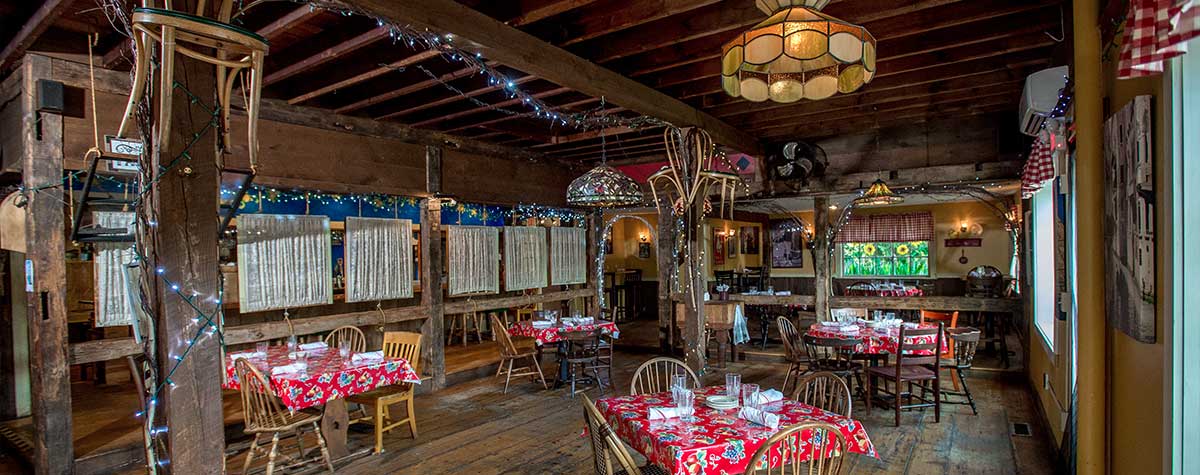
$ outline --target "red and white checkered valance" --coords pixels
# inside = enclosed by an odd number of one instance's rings
[[[1052,151],[1052,146],[1044,139],[1039,137],[1032,145],[1029,158],[1025,165],[1022,176],[1022,198],[1027,199],[1043,187],[1045,183],[1055,178],[1055,166]]]
[[[841,243],[872,242],[895,242],[928,241],[934,240],[934,228],[932,212],[918,212],[914,213],[852,216],[845,224],[837,235],[835,241]]]
[[[1186,42],[1200,34],[1200,6],[1193,0],[1131,0],[1125,24],[1119,66],[1118,77],[1122,79],[1158,74],[1164,72],[1164,61],[1187,52]]]

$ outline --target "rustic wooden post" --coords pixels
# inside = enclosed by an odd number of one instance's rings
[[[704,216],[702,199],[691,207],[689,219],[685,219],[687,250],[684,266],[680,271],[680,279],[687,279],[689,291],[683,293],[684,307],[684,322],[683,335],[686,364],[700,375],[704,372],[706,357],[705,318],[703,296],[707,289],[707,282],[702,263],[705,258],[702,247],[704,246],[703,232]]]
[[[658,295],[658,315],[660,350],[662,354],[670,354],[673,350],[673,338],[675,325],[673,315],[674,304],[672,300],[673,277],[677,267],[674,250],[677,237],[676,220],[671,211],[670,202],[659,209],[656,236]]]
[[[444,247],[441,225],[441,203],[439,198],[429,198],[421,202],[420,244],[421,254],[421,305],[427,310],[428,315],[421,328],[424,366],[426,372],[432,376],[432,390],[436,391],[444,387],[446,378],[445,362],[444,317],[442,282]],[[426,148],[427,188],[431,194],[441,193],[441,170],[442,148],[429,146]]]
[[[145,225],[139,245],[148,262],[144,269],[162,275],[147,274],[148,299],[156,322],[159,384],[158,404],[168,429],[166,436],[169,453],[159,458],[173,473],[223,473],[224,445],[224,417],[220,384],[224,371],[219,338],[212,336],[195,337],[208,317],[214,317],[219,310],[218,234],[214,231],[218,213],[219,178],[217,141],[219,130],[208,126],[217,110],[215,68],[209,64],[177,54],[173,68],[161,68],[153,97],[160,98],[172,88],[171,102],[156,100],[156,108],[169,108],[169,115],[155,110],[154,138],[165,128],[170,132],[166,147],[153,142],[147,166],[153,183],[139,208]],[[194,2],[177,2],[176,9],[194,9]],[[162,123],[161,117],[169,118],[169,123]]]
[[[67,347],[67,322],[63,201],[67,198],[62,186],[53,186],[38,190],[40,186],[60,184],[63,178],[62,117],[56,114],[42,113],[37,110],[37,79],[51,77],[50,59],[42,56],[26,56],[23,71],[24,88],[21,94],[23,118],[23,185],[26,189],[26,272],[27,310],[29,329],[34,458],[35,474],[72,474],[74,461],[71,412],[71,402]]]
[[[13,290],[11,286],[11,253],[0,249],[0,419],[8,420],[20,417],[18,409],[17,368],[15,364],[15,358],[18,351],[15,332],[13,305]]]
[[[587,252],[585,265],[586,269],[586,287],[596,291],[587,301],[587,311],[589,316],[597,317],[601,316],[599,297],[605,290],[599,287],[597,272],[597,259],[604,259],[602,251],[604,218],[601,210],[594,210],[586,215],[587,237]],[[606,302],[611,309],[612,302]]]
[[[833,244],[826,241],[829,218],[828,198],[824,196],[816,196],[814,200],[814,232],[813,239],[814,245],[812,253],[814,266],[815,306],[815,311],[818,321],[827,320],[830,314],[831,272],[831,263],[829,257],[829,246]]]

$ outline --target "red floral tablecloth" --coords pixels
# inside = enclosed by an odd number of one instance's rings
[[[695,415],[698,421],[689,423],[675,419],[648,421],[648,409],[654,407],[670,407],[672,402],[670,393],[604,398],[596,402],[597,407],[621,439],[644,455],[651,463],[667,469],[672,475],[717,474],[740,474],[744,472],[751,457],[769,437],[779,431],[740,419],[736,409],[718,411],[703,405],[703,398],[712,395],[724,395],[725,386],[698,388]],[[766,405],[767,410],[780,416],[780,428],[813,420],[832,423],[837,426],[845,437],[850,451],[874,457],[876,452],[862,424],[858,421],[790,400],[785,400]],[[803,460],[812,459],[811,432],[800,432],[797,443]],[[779,454],[773,452],[769,458],[774,466],[778,466]]]
[[[588,332],[598,328],[613,338],[619,338],[619,330],[615,322],[598,320],[591,324],[555,326],[540,328],[533,326],[531,321],[522,321],[513,323],[508,329],[508,333],[513,336],[532,337],[538,345],[552,344],[561,341],[563,332]]]
[[[330,400],[363,393],[385,386],[403,383],[420,383],[420,376],[414,372],[409,362],[401,358],[353,362],[352,357],[342,358],[335,348],[307,351],[308,367],[306,374],[285,374],[271,375],[271,367],[293,364],[295,360],[289,358],[286,346],[270,346],[265,358],[249,356],[247,352],[229,354],[226,359],[227,377],[223,387],[227,389],[239,389],[240,385],[236,377],[233,363],[235,358],[246,358],[265,376],[269,378],[271,387],[280,398],[285,406],[291,410],[297,410],[322,405]]]
[[[862,341],[854,351],[864,354],[895,354],[898,348],[899,334],[899,328],[892,328],[881,330],[874,329],[861,322],[857,326],[857,332],[841,332],[835,327],[825,326],[815,322],[808,330],[807,335],[822,338],[854,338]],[[936,338],[934,334],[929,336],[908,337],[909,344],[933,344]],[[936,328],[936,325],[928,324],[920,324],[918,328]],[[947,342],[943,338],[942,347],[942,353],[947,351]],[[919,354],[931,354],[927,349],[915,352]]]
[[[845,292],[847,296],[869,296],[892,297],[907,297],[922,296],[923,292],[920,288],[914,287],[907,287],[905,288],[858,289],[851,288],[847,288]]]

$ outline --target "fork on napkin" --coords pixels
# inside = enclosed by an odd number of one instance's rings
[[[769,404],[775,402],[782,400],[784,397],[783,393],[774,389],[768,389],[768,390],[760,392],[754,396],[752,402],[761,405]]]
[[[359,353],[354,354],[351,358],[351,362],[362,362],[381,361],[384,359],[383,350],[378,351]]]
[[[780,424],[780,419],[779,415],[748,407],[742,407],[738,413],[739,418],[777,430]]]

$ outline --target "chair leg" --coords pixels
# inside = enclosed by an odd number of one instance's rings
[[[259,149],[259,142],[257,134],[258,117],[260,109],[261,91],[263,84],[263,76],[265,65],[265,52],[259,51],[254,51],[251,56],[252,68],[251,74],[249,103],[247,107],[248,125],[248,145],[250,162],[253,169],[257,164],[257,157]]]
[[[506,394],[508,389],[512,374],[513,359],[508,361],[508,366],[506,374],[506,379],[504,388],[503,393]]]
[[[874,380],[874,376],[868,374],[866,381],[866,392],[864,397],[866,405],[866,410],[867,414],[870,414],[872,406],[872,399],[874,395],[874,390],[873,386]]]
[[[387,422],[384,416],[386,405],[381,401],[375,405],[375,422],[374,426],[375,438],[375,444],[374,453],[379,455],[383,450],[383,429]]]
[[[243,475],[247,474],[250,467],[256,451],[258,447],[257,446],[261,433],[255,433],[245,460],[243,464],[243,468],[242,473]]]
[[[278,451],[279,433],[275,432],[273,436],[270,450],[268,458],[268,464],[266,470],[266,475],[272,475],[274,470],[275,459]]]
[[[789,382],[795,366],[792,363],[789,367],[785,375],[785,380],[782,387],[786,398],[788,394],[788,390]]]
[[[321,454],[326,466],[331,474],[335,472],[330,455],[318,422],[314,422],[313,425],[315,434],[317,439]]]
[[[899,427],[901,423],[900,421],[901,417],[901,389],[902,385],[899,381],[895,381],[895,386],[894,410],[895,418],[895,426]]]
[[[961,388],[959,379],[952,376],[951,381],[955,392],[961,392]],[[960,378],[961,376],[960,370],[956,368],[952,368],[951,371],[956,374],[958,374]]]
[[[499,364],[497,370],[497,371],[494,377],[499,377],[502,372],[504,367],[505,361],[505,360],[502,356],[502,359]]]
[[[131,117],[135,112],[137,104],[145,93],[145,88],[148,78],[150,66],[150,58],[151,52],[147,45],[145,32],[134,31],[133,35],[136,51],[134,70],[134,78],[130,97],[117,134],[118,137],[124,137]]]
[[[962,391],[965,395],[969,404],[972,409],[974,415],[978,415],[978,413],[975,402],[968,386],[965,380],[965,377],[961,369],[956,369],[957,376],[961,382],[962,387]]]
[[[530,356],[534,363],[534,367],[538,374],[538,376],[542,384],[544,389],[548,389],[548,386],[545,380],[538,358]]]
[[[414,399],[411,395],[407,400],[407,414],[410,430],[414,439],[416,439],[418,436],[414,406]]]
[[[934,386],[933,390],[934,396],[935,423],[940,422],[941,404],[941,390],[940,377],[934,379]]]

